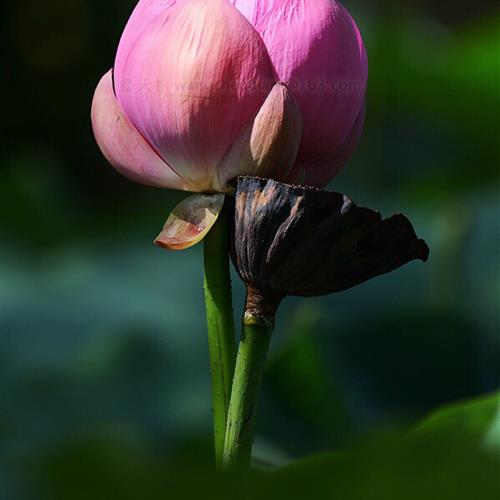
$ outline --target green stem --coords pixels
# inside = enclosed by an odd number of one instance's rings
[[[253,434],[255,422],[257,401],[272,331],[272,323],[261,317],[253,315],[247,311],[243,321],[243,329],[238,351],[228,416],[224,452],[224,467],[238,466],[245,467],[250,466],[250,461],[253,442]]]
[[[216,464],[219,468],[222,463],[226,422],[234,368],[235,346],[235,334],[229,265],[229,211],[226,204],[214,226],[204,239],[204,284],[211,377],[212,383],[212,408],[213,414]]]

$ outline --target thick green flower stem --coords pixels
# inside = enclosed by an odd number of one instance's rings
[[[213,415],[216,465],[219,469],[222,464],[226,424],[234,369],[235,347],[235,334],[229,265],[229,219],[230,213],[226,203],[216,223],[204,239],[204,284],[210,364],[210,369],[212,384],[212,409]]]
[[[274,293],[262,293],[247,285],[247,302],[246,309],[243,319],[243,327],[237,355],[235,370],[227,423],[224,451],[224,467],[248,467],[250,463],[256,414],[257,401],[265,367],[266,359],[274,323],[274,315],[282,296]]]

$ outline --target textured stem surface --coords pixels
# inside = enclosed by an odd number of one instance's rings
[[[219,468],[222,464],[225,432],[234,368],[235,346],[235,332],[233,312],[229,263],[229,211],[226,204],[217,221],[204,240],[204,282],[211,378],[212,382],[212,406],[214,426],[215,452],[216,464]]]
[[[224,467],[240,466],[245,467],[250,465],[257,401],[263,375],[272,329],[271,323],[258,316],[246,312],[243,322],[243,329],[238,351],[228,416],[224,452]]]

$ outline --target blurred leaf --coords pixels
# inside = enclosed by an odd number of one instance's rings
[[[184,453],[169,458],[142,448],[108,440],[73,441],[34,460],[18,463],[16,478],[22,477],[26,499],[47,500],[74,500],[119,498],[123,500],[154,500],[162,498],[232,500],[236,498],[244,500],[265,499],[362,500],[445,500],[496,499],[498,491],[497,473],[500,460],[459,436],[414,436],[382,436],[342,453],[326,453],[309,457],[272,473],[253,471],[231,471],[224,474],[216,474],[210,461],[200,459],[199,449],[194,449],[189,456]],[[19,466],[25,467],[21,475]]]
[[[414,438],[388,437],[376,439],[344,454],[335,453],[310,456],[273,474],[282,486],[280,498],[300,498],[358,500],[420,500],[424,499],[449,500],[470,500],[477,497],[483,500],[497,499],[499,494],[498,471],[500,461],[456,435],[452,438]]]
[[[306,457],[278,471],[274,474],[297,494],[307,484],[311,488],[306,495],[315,498],[328,498],[327,493],[333,498],[351,499],[372,498],[419,500],[423,498],[452,499],[498,498],[500,487],[498,476],[500,453],[490,453],[491,449],[500,452],[500,392],[477,399],[457,404],[438,410],[408,435],[379,437],[345,452],[320,453]]]
[[[459,435],[472,441],[483,444],[490,449],[494,449],[500,455],[500,393],[496,393],[491,395],[460,403],[453,404],[436,411],[423,421],[417,428],[415,432],[422,434],[430,434],[434,435],[446,433],[455,435]]]

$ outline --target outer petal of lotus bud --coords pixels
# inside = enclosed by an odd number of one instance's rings
[[[195,190],[195,187],[172,170],[168,164],[156,153],[132,124],[125,115],[117,102],[112,88],[112,72],[108,71],[102,78],[96,88],[92,104],[91,115],[94,134],[97,142],[106,159],[121,173],[134,181],[154,186],[182,190]]]
[[[365,113],[365,106],[363,106],[351,130],[340,146],[333,148],[329,152],[325,151],[325,157],[316,163],[308,163],[307,167],[301,166],[303,173],[303,178],[299,184],[303,184],[320,187],[324,187],[343,167],[351,157],[355,150],[361,137],[364,125]]]
[[[171,213],[167,219],[161,232],[155,239],[155,244],[164,248],[171,250],[181,250],[186,249],[196,244],[201,241],[216,222],[224,205],[225,195],[221,193],[214,194],[196,194],[188,197],[178,204]]]

